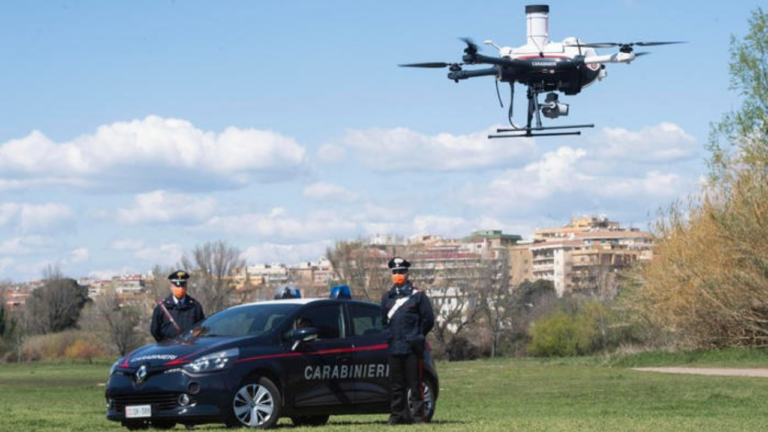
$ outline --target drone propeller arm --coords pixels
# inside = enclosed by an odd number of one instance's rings
[[[463,62],[466,64],[487,64],[507,66],[512,62],[508,59],[497,57],[491,57],[479,54],[465,54],[463,57]]]
[[[457,82],[460,80],[476,77],[498,75],[498,70],[496,66],[488,68],[484,69],[472,70],[462,70],[448,73],[448,78]]]
[[[618,53],[607,55],[600,55],[592,56],[584,58],[584,64],[605,63],[631,63],[636,57],[635,53],[631,53],[618,52]]]

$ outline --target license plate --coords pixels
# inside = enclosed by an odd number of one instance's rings
[[[136,405],[134,406],[125,406],[125,412],[126,418],[140,418],[151,417],[151,405]]]

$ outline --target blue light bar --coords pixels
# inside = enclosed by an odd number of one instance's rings
[[[332,287],[330,297],[340,299],[351,299],[351,291],[349,285],[340,285]]]

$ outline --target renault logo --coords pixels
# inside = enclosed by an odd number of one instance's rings
[[[141,365],[135,374],[135,382],[138,384],[142,383],[146,378],[147,376],[147,366],[145,365]]]

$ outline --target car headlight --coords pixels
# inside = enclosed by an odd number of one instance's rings
[[[122,359],[118,359],[115,363],[113,363],[111,367],[109,372],[109,376],[112,376],[115,372]]]
[[[217,371],[231,367],[235,360],[239,355],[239,348],[232,348],[227,350],[221,351],[206,355],[183,366],[184,369],[190,372],[196,373]]]

